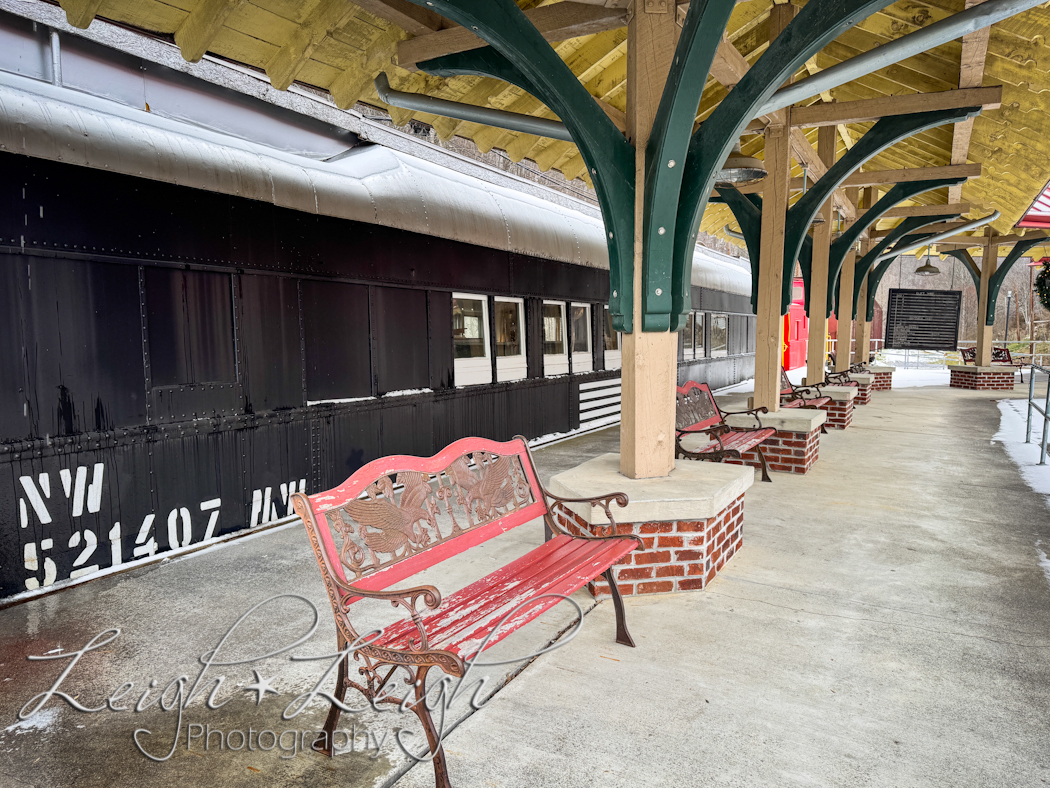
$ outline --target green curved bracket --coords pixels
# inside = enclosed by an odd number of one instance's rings
[[[965,183],[964,177],[954,179],[936,179],[908,182],[896,184],[881,198],[843,232],[839,238],[832,241],[829,253],[828,292],[827,315],[829,318],[837,307],[837,294],[842,267],[846,256],[850,249],[859,239],[861,234],[881,218],[887,211],[901,202],[933,189]],[[807,286],[807,313],[809,309],[809,292]]]
[[[1019,259],[1030,249],[1036,246],[1047,244],[1047,238],[1024,239],[1016,243],[1003,261],[993,273],[989,282],[989,295],[987,302],[985,325],[990,326],[994,325],[997,298],[1001,287],[1008,272]]]
[[[424,6],[473,31],[488,43],[489,47],[434,59],[418,64],[421,69],[437,75],[467,74],[488,76],[512,83],[533,95],[553,110],[566,125],[591,174],[606,226],[610,268],[610,310],[616,331],[632,332],[634,238],[635,152],[633,148],[550,45],[512,0],[409,0],[417,5]]]
[[[803,65],[807,59],[843,33],[877,11],[893,3],[888,0],[810,0],[779,36],[771,42],[767,50],[692,136],[686,158],[674,232],[674,276],[672,312],[686,312],[690,304],[688,288],[692,256],[703,211],[718,171],[732,147],[759,107]],[[694,74],[689,77],[700,81],[700,75]]]
[[[905,218],[898,226],[894,228],[874,247],[856,263],[852,311],[850,316],[855,319],[857,315],[860,288],[879,257],[888,249],[910,233],[922,227],[942,220],[944,216],[919,216]]]
[[[751,304],[753,312],[757,312],[757,287],[759,270],[761,227],[761,198],[756,195],[743,195],[735,188],[718,189],[721,199],[732,212],[738,223],[746,245],[752,271],[752,283]]]
[[[981,107],[969,107],[893,116],[882,118],[840,159],[828,168],[827,172],[787,212],[784,261],[785,271],[782,294],[782,312],[786,313],[791,297],[791,285],[788,276],[813,219],[830,196],[847,178],[865,162],[898,142],[924,130],[967,119],[981,113]],[[806,303],[809,312],[809,293],[807,288]]]
[[[943,253],[947,256],[950,256],[962,262],[973,280],[975,288],[979,297],[980,291],[980,270],[970,253],[965,249],[954,249]]]
[[[698,76],[708,74],[723,32],[734,9],[734,4],[723,0],[695,0],[690,4],[645,152],[644,210],[643,215],[642,329],[646,331],[677,331],[684,327],[691,299],[689,295],[692,254],[675,270],[674,243],[678,204],[691,134],[706,80]],[[684,300],[676,301],[672,294],[680,290],[684,291]]]
[[[868,276],[867,300],[865,313],[867,322],[873,321],[877,290],[881,280],[890,267],[900,257],[892,257],[879,264]],[[903,248],[921,241],[925,238],[933,237],[936,233],[907,235],[902,238],[899,243],[895,244],[895,248]],[[936,217],[939,219],[944,217]]]

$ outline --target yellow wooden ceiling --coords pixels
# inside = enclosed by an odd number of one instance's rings
[[[173,36],[196,5],[220,2],[234,7],[208,45],[209,53],[266,71],[279,88],[291,80],[329,91],[339,107],[349,107],[360,101],[387,109],[398,126],[413,118],[433,126],[440,137],[460,136],[473,140],[480,150],[501,149],[513,160],[532,159],[541,170],[558,169],[569,179],[588,177],[577,149],[569,143],[388,107],[378,99],[372,81],[384,69],[397,89],[545,117],[555,117],[541,103],[517,88],[492,79],[472,77],[436,78],[396,66],[396,43],[410,36],[398,26],[345,0],[101,0],[96,16],[164,37]],[[974,124],[967,160],[984,165],[984,176],[963,186],[962,200],[971,203],[973,217],[995,208],[1003,214],[994,229],[1007,234],[1050,179],[1050,48],[1044,39],[1050,30],[1050,10],[1043,5],[992,27],[982,84],[1004,86],[1002,108],[985,111]],[[899,0],[828,44],[799,74],[808,75],[962,10],[965,0]],[[918,92],[944,91],[959,87],[962,43],[954,41],[830,91],[830,98],[841,101]],[[592,95],[621,110],[626,110],[626,27],[552,44]],[[953,129],[948,126],[918,134],[877,156],[864,167],[867,171],[950,164]],[[770,0],[750,0],[737,4],[728,27],[729,38],[751,64],[767,49]],[[724,206],[710,205],[700,229],[718,236],[733,217]],[[709,77],[698,116],[702,121],[726,94],[726,88]],[[744,152],[762,157],[763,136],[745,138]],[[946,203],[947,189],[920,196],[923,203]],[[93,0],[60,0],[70,15]],[[848,125],[850,138],[857,140],[871,124]],[[524,10],[551,3],[544,0],[518,0]],[[847,144],[840,131],[840,156]],[[810,129],[809,138],[815,145],[817,132]]]

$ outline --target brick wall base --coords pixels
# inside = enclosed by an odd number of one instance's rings
[[[820,433],[819,429],[807,433],[779,431],[761,445],[771,471],[806,474],[817,460]],[[743,453],[741,459],[726,459],[725,463],[750,465],[760,469],[761,463],[756,450],[751,450]]]
[[[958,370],[952,369],[950,387],[974,390],[1013,390],[1015,383],[1015,374],[1013,369],[1000,372],[979,372],[972,370]]]
[[[861,405],[866,405],[870,403],[872,398],[873,385],[858,384],[858,391],[853,401],[854,406]]]
[[[743,493],[716,516],[700,521],[687,521],[624,523],[617,524],[617,534],[639,536],[644,546],[624,557],[614,568],[614,577],[623,596],[704,589],[742,545]],[[556,521],[574,535],[591,535],[595,531],[574,513],[558,508],[555,513]],[[605,598],[611,596],[607,583],[600,577],[586,586],[594,598]]]
[[[874,381],[871,388],[876,391],[887,391],[892,390],[892,372],[875,372],[874,375]]]
[[[828,415],[826,422],[826,426],[830,429],[845,429],[851,424],[854,411],[854,400],[840,401],[833,400],[823,406]]]

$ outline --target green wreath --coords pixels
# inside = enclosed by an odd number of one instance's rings
[[[1035,279],[1035,287],[1040,302],[1045,308],[1050,309],[1050,258],[1043,258],[1041,268]]]

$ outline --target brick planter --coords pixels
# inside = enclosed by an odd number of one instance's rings
[[[872,391],[887,391],[892,390],[892,377],[895,367],[876,367],[868,367],[868,372],[874,376],[874,380],[872,386]]]
[[[950,387],[974,390],[1003,390],[1010,391],[1014,389],[1016,373],[1013,368],[991,367],[956,366],[948,365],[951,373]]]
[[[645,547],[627,556],[617,564],[614,574],[622,595],[650,594],[703,589],[710,582],[742,545],[743,506],[744,496],[740,495],[718,515],[703,520],[624,523],[617,524],[617,534],[640,536]],[[556,516],[558,522],[574,535],[591,535],[597,526],[591,526],[575,513],[559,510]],[[599,579],[586,587],[595,599],[611,596],[607,582]]]
[[[615,567],[616,582],[624,596],[702,590],[742,545],[743,500],[745,492],[755,482],[752,469],[705,461],[677,460],[669,476],[649,479],[630,479],[619,474],[619,454],[605,454],[553,477],[548,486],[553,494],[580,499],[621,490],[630,498],[626,508],[611,506],[619,535],[637,535],[644,546],[627,556]],[[597,535],[609,522],[603,510],[584,503],[571,503],[554,511],[556,522],[574,535]],[[587,586],[591,594],[597,598],[610,596],[608,585],[601,577]]]
[[[852,422],[854,410],[854,401],[858,391],[858,387],[846,386],[830,386],[822,388],[822,394],[832,398],[823,408],[827,413],[826,427],[830,429],[846,429]]]
[[[805,474],[811,469],[818,458],[820,427],[827,420],[828,414],[824,409],[791,408],[760,416],[763,427],[776,428],[777,434],[764,442],[761,447],[765,455],[771,471]],[[744,453],[741,460],[726,460],[727,463],[745,464],[757,468],[761,465],[757,452],[752,450]],[[754,420],[743,416],[729,416],[726,423],[740,427],[754,426]]]
[[[856,394],[853,401],[854,406],[868,405],[871,402],[875,379],[874,374],[868,373],[854,373],[850,375],[852,380],[858,383]]]

